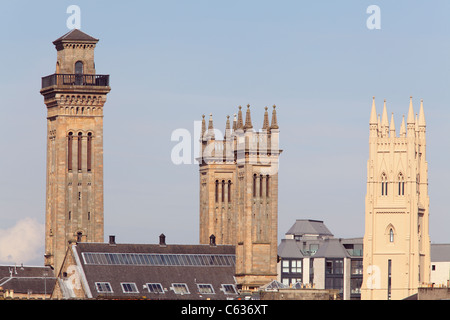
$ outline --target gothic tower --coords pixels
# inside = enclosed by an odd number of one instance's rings
[[[234,245],[236,249],[236,276],[238,284],[243,290],[252,290],[271,281],[276,279],[277,249],[278,185],[278,161],[281,151],[279,147],[279,129],[274,105],[271,126],[266,108],[262,130],[254,131],[251,119],[250,106],[247,106],[245,124],[243,119],[241,107],[239,107],[238,117],[234,116],[232,126],[228,116],[223,137],[220,131],[214,129],[212,115],[210,115],[208,128],[203,115],[201,142],[202,146],[199,160],[200,182],[200,243],[207,244],[211,235],[215,235],[216,243]]]
[[[420,284],[429,282],[430,270],[429,211],[428,182],[426,152],[426,126],[422,100],[419,115],[415,117],[411,98],[405,127],[405,116],[401,124],[399,133],[397,137],[393,114],[389,123],[385,101],[381,118],[377,116],[374,97],[370,119],[369,158],[367,165],[367,191],[365,203],[365,224],[363,264],[364,270],[361,298],[369,300],[402,299],[416,293]]]
[[[52,266],[57,274],[69,244],[76,241],[104,242],[103,191],[103,108],[109,88],[109,75],[97,75],[95,71],[94,56],[94,49],[98,40],[76,29],[74,29],[53,42],[57,51],[56,73],[42,78],[42,88],[40,92],[43,96],[47,109],[47,167],[46,200],[45,253],[45,265]]]

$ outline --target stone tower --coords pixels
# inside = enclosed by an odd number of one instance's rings
[[[43,96],[47,109],[47,163],[45,249],[45,265],[52,266],[57,274],[69,244],[76,241],[104,242],[103,181],[103,108],[109,88],[109,75],[95,75],[94,50],[98,40],[77,29],[74,29],[53,42],[57,51],[56,73],[42,78],[42,88],[40,92]]]
[[[247,106],[245,124],[243,119],[241,107],[239,107],[238,116],[234,116],[232,126],[228,116],[224,136],[214,128],[211,114],[207,128],[204,116],[202,117],[201,154],[199,159],[200,183],[200,243],[207,244],[210,236],[214,234],[217,244],[229,244],[236,246],[236,278],[239,286],[244,290],[252,290],[271,281],[276,279],[277,249],[278,185],[278,162],[281,151],[279,147],[279,130],[276,114],[276,107],[273,105],[272,120],[270,125],[267,107],[265,112],[262,130],[258,132],[253,129],[251,119],[250,106]]]
[[[381,118],[377,116],[374,97],[370,119],[369,158],[367,165],[367,191],[365,203],[364,263],[364,277],[362,287],[361,298],[368,300],[402,299],[416,293],[420,284],[429,282],[430,270],[429,209],[428,184],[426,153],[426,126],[422,100],[419,115],[415,117],[411,97],[406,124],[404,116],[397,136],[393,115],[389,123],[385,101]]]

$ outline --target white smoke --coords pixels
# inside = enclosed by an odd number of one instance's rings
[[[4,230],[0,230],[0,263],[5,264],[17,264],[34,262],[38,259],[43,257],[44,226],[31,218],[26,218],[21,220],[20,220],[11,228]]]

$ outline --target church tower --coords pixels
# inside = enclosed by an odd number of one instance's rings
[[[426,126],[422,100],[419,115],[414,115],[413,105],[411,97],[406,122],[404,116],[397,136],[393,115],[389,123],[385,100],[381,118],[377,116],[374,97],[370,116],[369,157],[367,165],[367,191],[365,203],[365,224],[363,264],[364,276],[360,298],[367,300],[403,299],[416,293],[420,284],[429,282],[430,268],[429,208],[427,164],[426,157]]]
[[[94,50],[98,40],[75,28],[53,42],[57,51],[56,70],[54,74],[42,78],[42,88],[39,92],[43,95],[47,110],[47,158],[45,252],[45,264],[54,268],[57,275],[69,244],[73,242],[104,242],[103,181],[103,108],[109,88],[109,75],[96,75],[94,60]]]
[[[211,114],[207,126],[204,116],[202,121],[201,154],[199,161],[200,181],[200,243],[207,244],[210,236],[214,234],[217,244],[227,244],[236,246],[236,277],[239,287],[244,290],[252,290],[271,281],[276,279],[277,249],[278,186],[278,161],[281,151],[279,147],[279,130],[276,114],[276,107],[273,106],[271,125],[266,106],[262,131],[254,131],[251,119],[250,107],[248,104],[244,123],[241,107],[239,107],[238,116],[234,116],[232,126],[228,116],[223,137],[219,130],[215,130]]]

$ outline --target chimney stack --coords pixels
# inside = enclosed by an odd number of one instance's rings
[[[115,235],[110,235],[109,238],[109,243],[110,245],[114,245],[116,244],[115,239]]]
[[[215,242],[216,236],[215,238],[214,234],[211,234],[210,239],[210,245],[212,246],[216,246],[216,240]]]
[[[162,233],[159,237],[159,245],[162,246],[166,246],[166,244],[165,240],[166,236]]]

